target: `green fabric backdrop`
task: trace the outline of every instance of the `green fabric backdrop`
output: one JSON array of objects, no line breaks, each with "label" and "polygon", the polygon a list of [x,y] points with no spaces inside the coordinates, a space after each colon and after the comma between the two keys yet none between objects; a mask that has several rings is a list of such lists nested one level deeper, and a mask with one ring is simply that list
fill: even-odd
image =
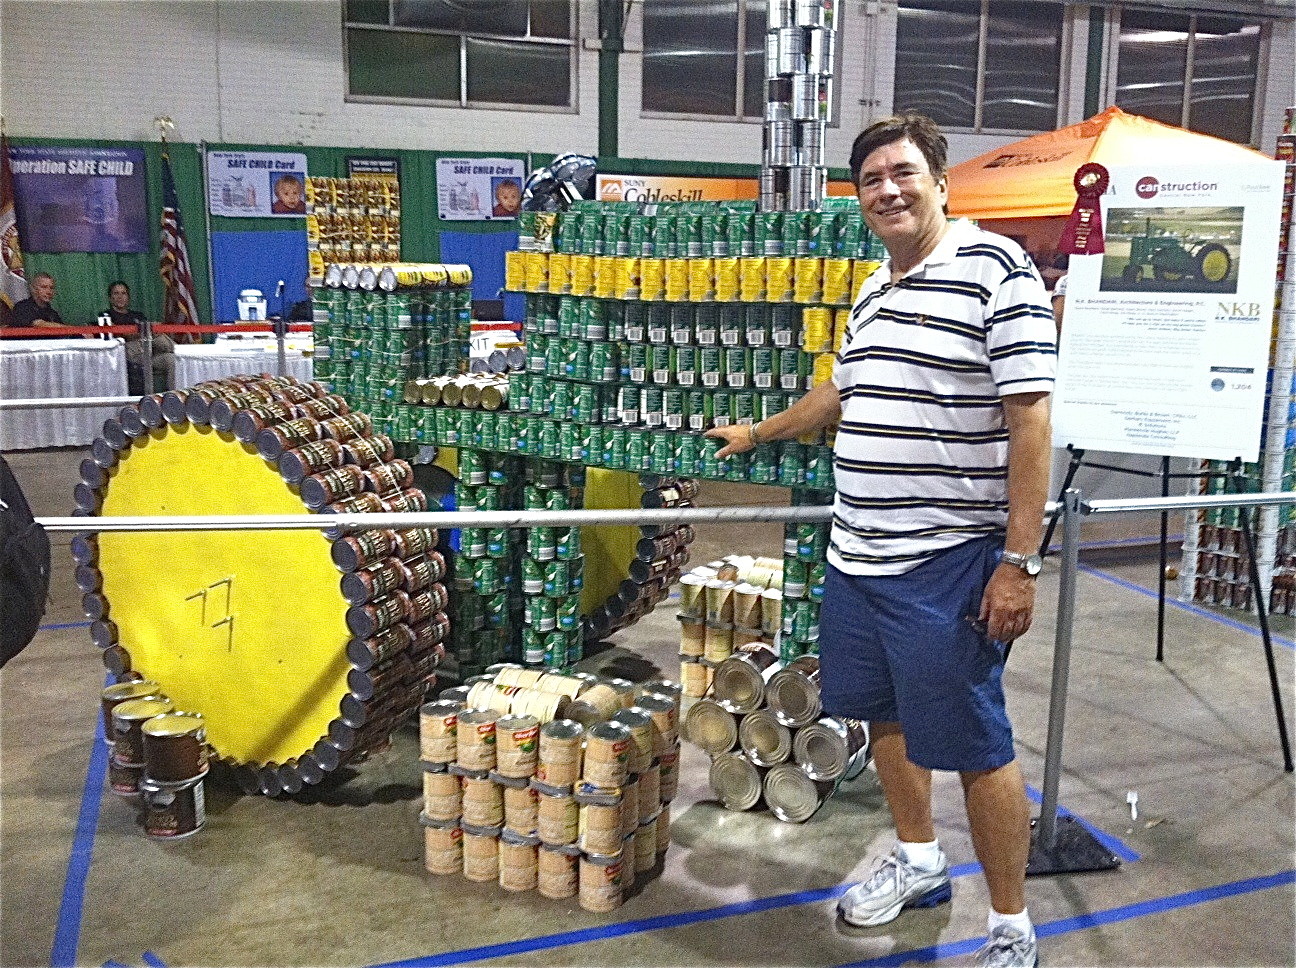
[{"label": "green fabric backdrop", "polygon": [[[157,233],[162,201],[162,146],[155,142],[106,141],[12,137],[13,145],[57,145],[142,148],[146,155],[149,217],[154,229],[148,253],[47,254],[24,253],[27,277],[44,270],[56,278],[58,289],[54,305],[69,323],[91,323],[107,306],[106,289],[113,280],[123,279],[132,290],[132,306],[152,319],[160,318],[163,300]],[[550,154],[506,152],[449,152],[227,143],[209,143],[205,150],[298,152],[306,155],[309,175],[345,178],[348,156],[394,158],[400,161],[402,200],[402,255],[406,261],[439,261],[441,230],[484,234],[516,231],[516,224],[493,222],[441,222],[437,216],[436,164],[440,157],[499,157],[523,159],[529,172],[553,159]],[[203,145],[172,142],[168,148],[188,244],[200,319],[211,320],[208,220],[212,231],[266,231],[304,229],[304,219],[205,217]],[[756,165],[661,161],[646,159],[605,158],[599,168],[608,173],[696,176],[756,177]],[[849,177],[834,168],[830,177]]]}]

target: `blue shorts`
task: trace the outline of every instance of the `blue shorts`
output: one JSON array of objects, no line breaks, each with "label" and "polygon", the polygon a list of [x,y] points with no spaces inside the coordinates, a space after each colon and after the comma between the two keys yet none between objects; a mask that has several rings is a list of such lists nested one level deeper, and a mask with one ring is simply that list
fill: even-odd
[{"label": "blue shorts", "polygon": [[998,768],[1014,760],[1013,740],[1002,687],[1003,647],[975,629],[967,617],[977,617],[984,588],[998,562],[1004,539],[999,534],[964,542],[900,576],[852,576],[829,565],[820,620],[821,693],[825,712],[875,722],[899,722],[906,740],[908,759],[919,766],[935,770],[972,771]]}]

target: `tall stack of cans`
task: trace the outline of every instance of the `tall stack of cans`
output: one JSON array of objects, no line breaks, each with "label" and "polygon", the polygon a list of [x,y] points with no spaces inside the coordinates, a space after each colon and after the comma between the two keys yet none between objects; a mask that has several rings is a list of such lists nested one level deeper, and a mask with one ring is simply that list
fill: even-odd
[{"label": "tall stack of cans", "polygon": [[[517,656],[517,645],[511,639],[519,626],[522,612],[521,588],[518,581],[519,533],[511,529],[464,528],[459,531],[459,543],[453,564],[452,603],[452,634],[449,651],[460,679],[480,674],[487,665]],[[459,474],[455,489],[456,507],[461,511],[494,511],[517,506],[521,465],[514,457],[465,448],[459,450]]]},{"label": "tall stack of cans", "polygon": [[735,643],[761,642],[776,647],[782,629],[783,587],[783,564],[779,559],[747,556],[735,554],[693,569],[680,579],[680,603],[677,615],[681,625],[680,662],[683,695],[702,697],[711,686],[716,669],[734,653]]},{"label": "tall stack of cans", "polygon": [[420,713],[420,746],[424,780],[424,807],[419,819],[425,831],[425,868],[433,874],[458,874],[479,882],[495,881],[511,892],[535,891],[554,900],[576,897],[580,906],[595,913],[614,910],[638,877],[656,873],[669,842],[669,805],[677,790],[679,687],[663,680],[644,684],[535,670],[505,664],[424,706]]},{"label": "tall stack of cans", "polygon": [[[825,523],[787,523],[784,527],[783,583],[782,588],[783,605],[780,645],[780,660],[786,663],[806,654],[817,654],[818,648],[820,607],[823,599],[830,525]],[[793,503],[800,505],[818,505],[831,503],[830,497],[818,492],[798,491],[793,493]]]},{"label": "tall stack of cans", "polygon": [[[1265,415],[1260,461],[1243,465],[1244,490],[1252,492],[1284,492],[1296,489],[1296,216],[1293,209],[1296,198],[1296,106],[1285,110],[1283,130],[1278,139],[1274,158],[1285,165],[1277,265],[1277,280],[1270,367],[1267,374]],[[1185,530],[1182,572],[1186,588],[1195,601],[1248,609],[1253,605],[1250,566],[1236,506],[1200,511],[1200,522],[1190,520]],[[1258,576],[1271,613],[1296,614],[1296,513],[1290,505],[1253,509]],[[1202,493],[1223,495],[1236,489],[1224,461],[1203,462]]]},{"label": "tall stack of cans", "polygon": [[306,179],[306,229],[310,284],[318,285],[329,264],[345,260],[384,262],[398,262],[401,255],[401,203],[399,183],[395,178],[335,178],[311,176]]},{"label": "tall stack of cans", "polygon": [[471,324],[471,271],[468,266],[431,264],[357,265],[332,264],[324,273],[323,286],[312,291],[315,347],[315,376],[358,407],[364,407],[384,428],[390,425],[401,440],[415,438],[411,427],[395,427],[397,405],[401,403],[408,380],[467,373]]},{"label": "tall stack of cans", "polygon": [[808,820],[842,783],[862,773],[870,757],[867,724],[859,720],[821,715],[818,657],[807,654],[784,664],[768,643],[754,642],[745,644],[715,669],[714,680],[706,696],[691,705],[684,723],[684,736],[712,758],[708,782],[719,800],[729,809],[743,811],[756,807],[763,800],[778,819],[796,824]]},{"label": "tall stack of cans", "polygon": [[762,165],[760,177],[760,207],[762,211],[804,211],[816,209],[826,194],[827,175],[824,152],[825,130],[834,113],[833,80],[836,44],[834,25],[835,0],[768,0],[765,70],[766,97]]}]

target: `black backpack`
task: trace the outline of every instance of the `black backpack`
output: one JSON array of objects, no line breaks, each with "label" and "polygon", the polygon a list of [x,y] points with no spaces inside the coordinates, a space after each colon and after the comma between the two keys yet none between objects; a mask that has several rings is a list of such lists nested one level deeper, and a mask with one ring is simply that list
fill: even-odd
[{"label": "black backpack", "polygon": [[50,542],[45,530],[35,522],[28,503],[7,462],[0,456],[0,667],[30,643],[35,636],[46,608],[51,562]]}]

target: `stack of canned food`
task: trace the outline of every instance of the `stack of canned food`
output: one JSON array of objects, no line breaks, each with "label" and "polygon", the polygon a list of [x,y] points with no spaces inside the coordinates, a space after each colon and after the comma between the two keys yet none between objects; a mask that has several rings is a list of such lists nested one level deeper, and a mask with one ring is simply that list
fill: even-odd
[{"label": "stack of canned food", "polygon": [[759,200],[763,211],[815,209],[826,195],[827,171],[824,152],[825,131],[835,114],[833,79],[836,56],[836,32],[834,28],[834,0],[769,0],[766,38],[765,85],[766,97],[762,164]]},{"label": "stack of canned food", "polygon": [[717,666],[708,694],[690,707],[684,723],[684,736],[712,758],[708,782],[719,800],[729,809],[743,811],[756,807],[762,799],[779,820],[796,823],[807,821],[837,789],[840,784],[861,774],[870,759],[867,723],[853,719],[821,716],[818,656],[805,655],[783,663],[774,647],[760,641],[746,644]]},{"label": "stack of canned food", "polygon": [[182,839],[197,833],[205,823],[204,781],[209,769],[209,755],[203,718],[199,714],[177,711],[158,683],[129,673],[130,677],[104,688],[101,695],[105,739],[110,748],[108,783],[113,793],[140,806],[142,825],[147,836],[160,840]]},{"label": "stack of canned food", "polygon": [[[234,376],[143,398],[106,422],[81,469],[81,481],[74,490],[78,515],[98,514],[114,476],[114,468],[132,447],[146,446],[192,424],[231,434],[240,446],[253,447],[315,514],[427,511],[427,497],[414,485],[410,464],[395,458],[391,438],[373,432],[372,420],[318,382],[304,384],[292,377]],[[444,562],[435,528],[342,532],[334,528],[324,532],[332,542],[330,557],[341,573],[340,596],[349,605],[344,616],[351,639],[345,651],[352,668],[327,735],[284,763],[247,763],[216,746],[215,755],[235,767],[242,786],[271,795],[297,792],[347,761],[388,744],[391,732],[418,707],[435,678],[449,632]],[[118,677],[131,672],[132,662],[102,586],[96,535],[77,535],[72,543],[84,612],[91,621],[91,639],[102,649],[104,665]]]},{"label": "stack of canned food", "polygon": [[681,627],[680,652],[682,688],[685,696],[700,697],[710,688],[715,669],[733,654],[735,643],[758,641],[774,646],[779,642],[783,608],[783,561],[734,554],[693,569],[680,578],[680,602],[677,616]]},{"label": "stack of canned food", "polygon": [[[408,380],[457,375],[467,371],[471,330],[471,270],[467,265],[399,264],[389,265],[328,265],[323,287],[312,290],[315,347],[314,376],[358,406],[362,406],[384,425],[395,417],[393,408],[402,400]],[[414,439],[411,433],[400,433],[400,439]]]},{"label": "stack of canned food", "polygon": [[306,234],[311,285],[318,285],[329,264],[345,261],[397,262],[400,258],[401,201],[399,183],[394,179],[356,177],[336,178],[309,176],[306,181]]},{"label": "stack of canned food", "polygon": [[[586,618],[586,634],[592,642],[635,622],[667,597],[689,558],[689,547],[695,536],[694,529],[688,525],[668,523],[640,526],[641,537],[636,545],[634,558],[630,563],[628,576],[609,597]],[[643,490],[640,498],[642,507],[655,509],[692,506],[698,491],[698,481],[685,478],[668,478],[644,474],[639,480]]]},{"label": "stack of canned food", "polygon": [[[480,673],[484,666],[506,659],[553,669],[566,669],[581,659],[583,646],[580,598],[585,576],[579,528],[483,529],[463,528],[456,563],[454,649],[461,678]],[[548,461],[529,461],[460,448],[457,493],[458,510],[567,510],[584,505],[584,470]]]},{"label": "stack of canned food", "polygon": [[620,679],[603,680],[584,674],[560,674],[503,663],[424,706],[420,713],[420,746],[424,780],[424,808],[419,818],[425,833],[425,867],[433,874],[458,874],[516,892],[535,890],[547,898],[575,898],[587,911],[604,912],[616,909],[638,876],[656,874],[669,841],[669,805],[677,790],[679,751],[679,686],[663,680],[637,686]]}]

